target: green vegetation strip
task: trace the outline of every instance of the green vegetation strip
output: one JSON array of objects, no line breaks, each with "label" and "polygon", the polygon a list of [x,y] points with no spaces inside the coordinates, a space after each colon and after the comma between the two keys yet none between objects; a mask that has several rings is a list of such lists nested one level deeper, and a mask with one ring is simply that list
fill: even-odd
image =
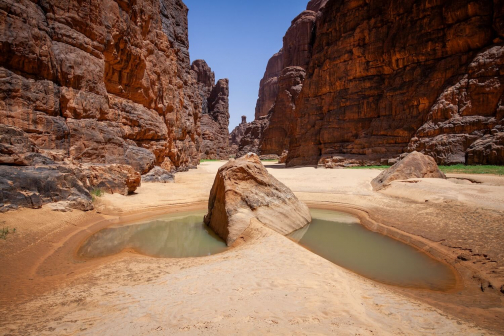
[{"label": "green vegetation strip", "polygon": [[[439,168],[442,172],[450,174],[485,174],[504,175],[504,166],[486,165],[468,166],[461,164],[456,165],[448,166],[439,166]],[[383,170],[388,168],[388,166],[358,166],[356,167],[349,167],[346,169],[379,169]]]}]

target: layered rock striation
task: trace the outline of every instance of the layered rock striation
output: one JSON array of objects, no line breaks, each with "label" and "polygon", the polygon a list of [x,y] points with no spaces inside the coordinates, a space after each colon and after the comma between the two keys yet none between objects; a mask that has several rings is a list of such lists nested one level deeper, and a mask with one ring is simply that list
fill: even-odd
[{"label": "layered rock striation", "polygon": [[238,239],[249,226],[254,218],[262,224],[280,233],[285,235],[303,227],[311,221],[311,217],[308,207],[303,203],[299,201],[292,191],[268,173],[256,154],[249,153],[236,160],[231,160],[219,169],[210,193],[208,211],[204,221],[230,246]]},{"label": "layered rock striation", "polygon": [[224,160],[228,159],[230,154],[229,135],[229,79],[220,79],[215,84],[215,76],[211,69],[204,60],[195,60],[191,66],[194,76],[197,81],[202,102],[201,123],[201,159],[217,159]]},{"label": "layered rock striation", "polygon": [[133,193],[141,183],[141,175],[131,165],[113,164],[81,164],[69,158],[52,151],[47,152],[40,150],[29,136],[19,128],[4,125],[0,125],[0,213],[24,207],[37,209],[48,203],[60,203],[54,209],[67,211],[72,208],[85,211],[94,209],[90,192],[98,190],[109,193],[119,193],[125,195]]},{"label": "layered rock striation", "polygon": [[306,69],[306,79],[295,105],[293,132],[290,141],[287,165],[316,164],[322,156],[360,156],[364,160],[384,160],[396,157],[402,153],[416,150],[431,155],[440,164],[466,163],[502,164],[502,147],[503,117],[502,96],[504,92],[503,53],[503,14],[501,1],[441,0],[427,2],[422,0],[406,1],[387,0],[353,1],[329,0],[316,21],[311,58]]},{"label": "layered rock striation", "polygon": [[16,126],[25,131],[41,150],[60,151],[78,163],[127,164],[144,174],[157,164],[169,170],[183,170],[197,165],[199,161],[201,99],[198,86],[191,73],[188,49],[187,8],[181,0],[142,0],[133,2],[106,0],[93,0],[83,3],[76,0],[62,1],[52,0],[35,2],[27,0],[16,1],[9,0],[0,2],[0,124]]}]

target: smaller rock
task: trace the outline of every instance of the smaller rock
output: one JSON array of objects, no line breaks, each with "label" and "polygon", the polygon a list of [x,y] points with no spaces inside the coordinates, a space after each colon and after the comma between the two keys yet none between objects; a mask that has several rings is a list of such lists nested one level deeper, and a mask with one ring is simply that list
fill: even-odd
[{"label": "smaller rock", "polygon": [[153,169],[148,173],[142,176],[142,182],[145,183],[173,183],[174,181],[174,175],[172,174],[168,171],[160,167],[156,167]]},{"label": "smaller rock", "polygon": [[82,166],[85,177],[84,185],[90,190],[95,189],[101,189],[106,192],[111,194],[118,193],[124,195],[132,194],[141,184],[141,175],[132,167],[128,165],[112,164],[86,164]]},{"label": "smaller rock", "polygon": [[384,171],[374,179],[371,182],[372,188],[376,191],[383,189],[390,185],[394,180],[406,180],[412,178],[441,178],[445,179],[446,177],[439,169],[435,161],[432,157],[425,155],[415,151],[409,154],[401,160],[388,169]]},{"label": "smaller rock", "polygon": [[60,201],[62,202],[57,202],[48,204],[48,206],[52,211],[65,212],[71,212],[72,210],[70,207],[70,206],[69,202],[65,201]]},{"label": "smaller rock", "polygon": [[278,163],[283,163],[285,164],[287,159],[288,153],[288,151],[284,151],[281,155],[278,160]]}]

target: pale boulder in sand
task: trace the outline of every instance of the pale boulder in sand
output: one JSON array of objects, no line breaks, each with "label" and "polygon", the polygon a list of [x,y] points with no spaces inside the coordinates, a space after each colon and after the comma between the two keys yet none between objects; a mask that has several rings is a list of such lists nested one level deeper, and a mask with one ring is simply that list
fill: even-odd
[{"label": "pale boulder in sand", "polygon": [[208,213],[205,217],[205,223],[211,227],[219,236],[225,240],[228,246],[232,245],[250,225],[251,219],[255,218],[264,225],[284,235],[288,234],[307,225],[312,219],[308,208],[304,203],[300,202],[290,189],[271,175],[267,171],[256,154],[250,153],[236,160],[231,160],[218,170],[209,198]]},{"label": "pale boulder in sand", "polygon": [[376,191],[383,189],[390,185],[390,183],[396,180],[406,180],[412,178],[441,178],[445,179],[446,177],[439,169],[434,159],[427,155],[414,151],[388,169],[384,171],[374,179],[371,182],[372,188]]}]

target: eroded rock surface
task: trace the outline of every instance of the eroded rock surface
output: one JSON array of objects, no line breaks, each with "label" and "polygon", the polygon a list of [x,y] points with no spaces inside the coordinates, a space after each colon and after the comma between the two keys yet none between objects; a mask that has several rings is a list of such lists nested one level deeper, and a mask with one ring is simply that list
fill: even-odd
[{"label": "eroded rock surface", "polygon": [[[469,148],[479,139],[493,142],[503,124],[502,96],[504,91],[502,68],[504,58],[502,51],[502,6],[499,1],[443,0],[428,2],[422,0],[406,1],[389,0],[351,1],[328,0],[316,21],[311,58],[307,70],[307,76],[295,108],[295,131],[291,138],[287,165],[315,164],[322,157],[329,155],[357,155],[374,160],[391,159],[405,152],[417,150],[431,155],[440,164],[469,163]],[[496,164],[496,154],[483,161]]]},{"label": "eroded rock surface", "polygon": [[148,0],[134,1],[92,0],[84,3],[76,0],[20,1],[9,0],[0,2],[0,111],[0,123],[17,127],[28,133],[31,140],[42,150],[63,150],[73,159],[83,163],[128,164],[143,174],[156,165],[170,166],[180,171],[195,166],[199,163],[201,96],[190,70],[187,27],[187,8],[181,0]]},{"label": "eroded rock surface", "polygon": [[283,151],[288,149],[289,142],[293,129],[293,112],[295,108],[295,102],[301,90],[306,75],[305,71],[311,58],[314,34],[315,24],[320,16],[320,12],[328,0],[312,0],[307,4],[307,9],[298,15],[292,22],[283,39],[283,48],[269,60],[263,77],[260,83],[258,98],[255,113],[255,121],[248,124],[250,131],[244,131],[250,135],[243,144],[239,145],[238,156],[251,151],[263,155],[281,155]]},{"label": "eroded rock surface", "polygon": [[285,235],[303,227],[311,221],[311,217],[308,207],[303,203],[299,201],[292,191],[268,173],[256,154],[250,153],[238,159],[231,160],[219,169],[210,193],[208,213],[205,217],[205,223],[211,227],[219,236],[225,240],[228,246],[232,245],[240,236],[250,224],[251,219],[257,219],[264,225],[280,233]]},{"label": "eroded rock surface", "polygon": [[201,159],[229,159],[229,128],[229,79],[220,79],[215,84],[215,76],[211,69],[204,60],[195,60],[191,66],[198,84],[202,101],[201,128],[201,135],[202,139],[200,151],[201,153]]},{"label": "eroded rock surface", "polygon": [[145,183],[170,183],[174,182],[174,175],[170,173],[170,172],[159,167],[156,167],[149,172],[149,173],[142,176],[142,182]]},{"label": "eroded rock surface", "polygon": [[118,193],[124,195],[132,194],[141,184],[141,175],[132,167],[128,165],[124,165],[112,164],[108,165],[100,164],[84,164],[82,167],[82,172],[86,177],[81,179],[88,190],[98,189],[111,194]]},{"label": "eroded rock surface", "polygon": [[230,133],[229,138],[230,154],[235,156],[239,149],[239,144],[245,133],[246,127],[247,129],[248,124],[246,120],[246,116],[242,116],[242,120],[240,124],[234,128],[232,132]]},{"label": "eroded rock surface", "polygon": [[412,178],[447,178],[439,169],[434,159],[431,157],[415,151],[409,154],[391,167],[384,171],[370,182],[374,190],[378,191],[385,188],[390,185],[390,183],[396,180],[406,180]]},{"label": "eroded rock surface", "polygon": [[18,207],[35,208],[33,209],[41,208],[43,204],[62,201],[66,201],[69,207],[74,209],[85,210],[93,210],[92,198],[89,192],[77,177],[74,170],[70,167],[58,165],[34,167],[32,166],[0,166],[0,212],[17,209]]}]

